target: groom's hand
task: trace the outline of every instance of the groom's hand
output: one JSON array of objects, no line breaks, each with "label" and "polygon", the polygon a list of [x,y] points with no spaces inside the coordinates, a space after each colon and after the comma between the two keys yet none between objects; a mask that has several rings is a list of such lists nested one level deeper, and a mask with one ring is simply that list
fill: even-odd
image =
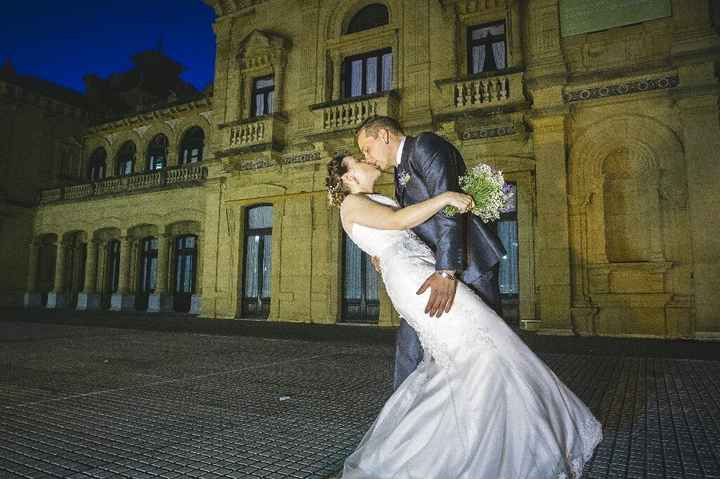
[{"label": "groom's hand", "polygon": [[449,312],[453,303],[457,285],[454,277],[443,276],[438,271],[427,278],[420,288],[415,294],[420,295],[430,288],[431,294],[425,309],[425,313],[431,316],[441,317],[443,313]]},{"label": "groom's hand", "polygon": [[382,273],[380,264],[379,257],[375,256],[372,256],[371,259],[371,263],[377,273]]}]

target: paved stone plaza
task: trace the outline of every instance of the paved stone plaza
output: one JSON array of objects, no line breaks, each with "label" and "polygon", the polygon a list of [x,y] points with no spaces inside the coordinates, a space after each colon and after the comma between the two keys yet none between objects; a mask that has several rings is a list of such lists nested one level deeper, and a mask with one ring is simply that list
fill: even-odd
[{"label": "paved stone plaza", "polygon": [[[0,310],[0,442],[0,478],[174,478],[323,478],[336,476],[344,457],[353,449],[391,391],[392,346],[390,334],[369,340],[364,328],[344,327],[342,336],[351,337],[356,330],[360,339],[331,341],[279,334],[254,335],[195,331],[152,331],[138,317],[121,326],[109,320],[104,326],[91,326],[89,321],[60,321],[44,316],[16,318]],[[588,354],[544,349],[541,355],[559,376],[585,401],[605,425],[605,438],[585,472],[588,478],[720,478],[720,361],[672,357],[672,349],[650,356],[632,356],[644,350],[641,343],[624,342],[624,355],[609,349]],[[166,319],[164,329],[182,329],[180,319]],[[712,357],[712,345],[696,345],[703,357]],[[695,351],[685,343],[678,350]]]}]

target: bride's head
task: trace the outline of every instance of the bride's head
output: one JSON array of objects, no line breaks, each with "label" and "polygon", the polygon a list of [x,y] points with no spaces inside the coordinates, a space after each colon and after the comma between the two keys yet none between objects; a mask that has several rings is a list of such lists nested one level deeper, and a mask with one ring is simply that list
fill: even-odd
[{"label": "bride's head", "polygon": [[328,175],[326,179],[326,184],[330,204],[334,206],[340,206],[345,197],[349,194],[360,193],[372,193],[374,190],[374,184],[381,174],[381,171],[374,166],[358,160],[351,155],[341,155],[336,156],[327,164]]}]

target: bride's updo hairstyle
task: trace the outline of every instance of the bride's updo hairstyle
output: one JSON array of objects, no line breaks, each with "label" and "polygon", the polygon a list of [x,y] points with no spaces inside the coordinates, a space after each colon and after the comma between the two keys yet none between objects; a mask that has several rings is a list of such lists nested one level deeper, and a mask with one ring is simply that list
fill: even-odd
[{"label": "bride's updo hairstyle", "polygon": [[333,159],[328,162],[327,167],[328,174],[326,178],[326,185],[328,197],[328,201],[331,206],[340,207],[348,192],[341,177],[349,170],[342,160],[348,155],[342,154],[338,154]]}]

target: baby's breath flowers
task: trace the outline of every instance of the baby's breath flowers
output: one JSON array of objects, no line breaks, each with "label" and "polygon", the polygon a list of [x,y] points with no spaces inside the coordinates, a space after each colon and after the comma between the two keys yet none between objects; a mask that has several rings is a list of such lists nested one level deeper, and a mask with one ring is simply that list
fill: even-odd
[{"label": "baby's breath flowers", "polygon": [[[487,223],[499,219],[502,212],[507,206],[512,196],[510,185],[506,185],[501,171],[497,170],[486,164],[479,164],[471,169],[459,179],[460,188],[467,194],[473,197],[475,205],[469,212],[480,217],[483,222]],[[448,216],[453,216],[458,213],[457,209],[451,206],[446,206],[442,212]]]}]

